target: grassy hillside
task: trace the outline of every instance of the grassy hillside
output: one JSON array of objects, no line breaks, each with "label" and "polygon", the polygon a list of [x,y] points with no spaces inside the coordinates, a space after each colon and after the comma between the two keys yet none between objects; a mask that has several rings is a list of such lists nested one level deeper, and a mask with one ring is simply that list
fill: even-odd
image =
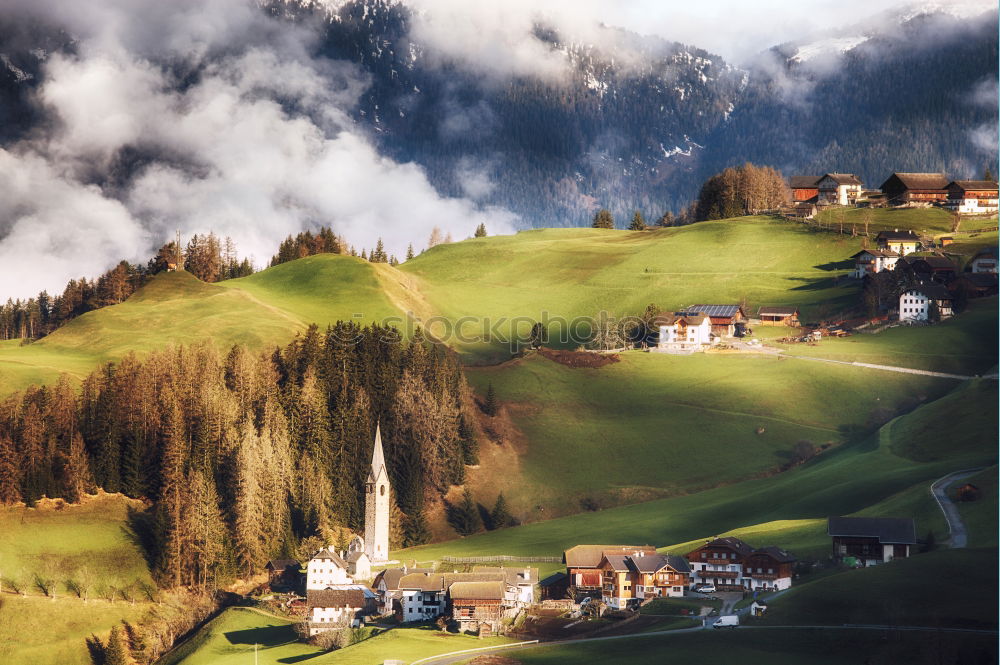
[{"label": "grassy hillside", "polygon": [[[469,556],[497,554],[554,556],[569,546],[583,542],[631,542],[661,545],[685,542],[777,520],[812,520],[866,510],[895,496],[899,504],[883,504],[884,513],[911,510],[916,515],[934,515],[918,485],[929,486],[932,481],[956,469],[993,464],[997,456],[993,437],[982,437],[979,449],[934,462],[918,462],[895,455],[892,450],[896,428],[909,429],[910,424],[917,437],[936,436],[918,426],[935,416],[925,405],[881,428],[875,435],[832,451],[806,465],[769,478],[757,479],[698,493],[534,523],[398,552],[397,557],[431,560],[446,555]],[[995,388],[971,391],[966,395],[985,413],[995,409]],[[956,431],[984,432],[982,421],[955,422]],[[938,441],[936,445],[947,447],[947,441]],[[811,538],[798,532],[797,537]]]},{"label": "grassy hillside", "polygon": [[[707,355],[685,356],[632,352],[621,355],[621,361],[598,369],[569,367],[538,355],[496,367],[470,369],[467,376],[481,395],[492,385],[521,435],[498,447],[483,445],[484,465],[470,474],[484,504],[489,505],[501,489],[521,517],[535,520],[551,511],[575,512],[586,497],[608,506],[624,500],[697,490],[773,472],[791,458],[793,446],[800,440],[837,445],[879,418],[891,417],[898,408],[914,405],[916,399],[933,399],[953,387],[954,381],[894,373],[879,373],[875,382],[871,371],[847,366],[750,355]],[[503,464],[517,473],[495,474],[495,464]],[[531,511],[540,504],[547,512]]]},{"label": "grassy hillside", "polygon": [[743,665],[896,665],[903,663],[918,665],[963,665],[967,663],[996,664],[995,637],[986,635],[903,633],[888,636],[882,632],[849,630],[740,630],[734,631],[707,631],[655,636],[631,636],[625,639],[572,645],[538,647],[504,654],[511,662],[526,665],[576,665],[582,663],[734,662]]},{"label": "grassy hillside", "polygon": [[427,626],[395,628],[338,651],[328,653],[298,641],[290,621],[244,608],[231,608],[224,611],[203,628],[191,639],[181,645],[163,659],[159,665],[240,665],[254,662],[254,645],[257,645],[256,661],[262,665],[274,665],[307,661],[316,665],[369,665],[389,659],[397,659],[408,663],[428,656],[465,649],[502,644],[511,640],[496,637],[481,640],[474,637],[444,633]]},{"label": "grassy hillside", "polygon": [[[863,231],[865,218],[869,218],[869,232],[874,233],[885,230],[912,230],[919,234],[927,235],[952,234],[954,218],[950,212],[942,208],[843,208],[835,207],[818,213],[816,220],[821,224],[837,226],[842,222],[846,230],[853,224],[859,231]],[[997,218],[993,217],[964,217],[960,227],[960,233],[974,232],[983,228],[997,226]]]},{"label": "grassy hillside", "polygon": [[207,285],[186,272],[162,273],[124,303],[85,314],[33,344],[21,346],[19,342],[0,342],[0,394],[12,392],[33,383],[53,382],[62,371],[81,379],[97,364],[122,357],[127,351],[146,352],[172,344],[187,344],[208,339],[224,349],[236,343],[259,348],[287,343],[295,334],[314,322],[322,326],[340,319],[366,324],[395,316],[401,319],[401,311],[392,305],[381,284],[376,266],[349,256],[321,255],[287,263],[245,278]]},{"label": "grassy hillside", "polygon": [[[127,539],[123,529],[127,508],[131,503],[119,495],[100,495],[78,505],[60,507],[56,502],[41,502],[37,508],[11,507],[0,508],[0,608],[0,662],[15,664],[56,663],[71,665],[90,665],[90,660],[84,642],[91,634],[106,635],[112,625],[122,620],[135,621],[152,606],[137,585],[151,580],[139,549]],[[73,582],[90,581],[89,597],[86,602],[72,590]],[[36,576],[52,582],[55,598],[44,596],[36,581]],[[137,597],[134,604],[127,602],[121,592],[110,590],[127,588]],[[25,595],[14,593],[15,587]]]},{"label": "grassy hillside", "polygon": [[997,364],[997,297],[972,300],[968,309],[960,315],[931,326],[891,328],[875,334],[856,334],[850,337],[822,339],[815,347],[799,344],[775,345],[784,348],[786,354],[818,357],[846,361],[889,365],[967,375],[984,374]]},{"label": "grassy hillside", "polygon": [[[751,311],[763,304],[801,306],[806,319],[856,304],[858,284],[848,281],[836,282],[834,278],[852,269],[847,258],[861,247],[860,239],[815,231],[801,224],[768,218],[749,217],[646,232],[630,232],[589,229],[554,229],[523,232],[513,236],[490,237],[434,247],[401,267],[402,271],[417,276],[427,301],[451,322],[465,316],[504,322],[497,328],[507,335],[512,325],[526,335],[533,321],[549,319],[550,337],[555,341],[564,327],[551,319],[595,316],[602,309],[618,315],[640,314],[651,301],[665,308],[678,308],[698,303],[734,303],[745,299]],[[477,360],[504,358],[508,352],[505,344],[465,340],[454,345]],[[483,329],[478,323],[464,327],[469,334]]]},{"label": "grassy hillside", "polygon": [[996,547],[998,540],[998,467],[991,467],[960,483],[968,482],[977,486],[982,492],[981,498],[973,502],[962,502],[958,504],[962,518],[965,523],[969,533],[968,546],[973,547]]},{"label": "grassy hillside", "polygon": [[[997,549],[942,550],[895,561],[888,565],[849,571],[807,582],[795,587],[772,602],[767,613],[759,622],[765,625],[832,625],[877,623],[893,625],[996,629],[998,619],[996,599],[997,593]],[[923,584],[916,581],[939,579],[943,570],[975,571],[975,592],[961,584]]]}]

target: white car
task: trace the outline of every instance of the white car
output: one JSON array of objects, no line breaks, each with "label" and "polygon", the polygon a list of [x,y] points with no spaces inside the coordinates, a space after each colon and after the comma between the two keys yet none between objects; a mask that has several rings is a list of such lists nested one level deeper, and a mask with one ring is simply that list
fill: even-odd
[{"label": "white car", "polygon": [[712,584],[703,584],[695,586],[692,590],[699,593],[704,593],[708,594],[716,592],[716,587]]}]

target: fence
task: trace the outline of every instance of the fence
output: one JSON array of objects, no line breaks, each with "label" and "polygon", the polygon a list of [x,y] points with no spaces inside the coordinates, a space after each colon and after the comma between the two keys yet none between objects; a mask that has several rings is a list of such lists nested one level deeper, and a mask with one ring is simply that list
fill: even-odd
[{"label": "fence", "polygon": [[532,562],[555,563],[562,563],[562,557],[541,557],[501,555],[494,556],[470,557],[463,557],[443,556],[442,561],[449,563],[484,563],[507,562]]}]

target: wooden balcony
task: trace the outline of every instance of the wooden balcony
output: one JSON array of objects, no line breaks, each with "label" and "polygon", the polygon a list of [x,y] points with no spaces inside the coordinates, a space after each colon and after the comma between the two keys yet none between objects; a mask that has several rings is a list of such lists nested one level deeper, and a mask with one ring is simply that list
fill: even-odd
[{"label": "wooden balcony", "polygon": [[697,572],[697,576],[702,578],[729,579],[734,579],[738,577],[739,573],[735,571],[702,570]]},{"label": "wooden balcony", "polygon": [[724,558],[709,558],[701,562],[713,565],[728,565],[736,562],[732,559]]},{"label": "wooden balcony", "polygon": [[773,580],[777,579],[781,576],[776,573],[745,573],[744,577],[750,577],[756,580]]}]

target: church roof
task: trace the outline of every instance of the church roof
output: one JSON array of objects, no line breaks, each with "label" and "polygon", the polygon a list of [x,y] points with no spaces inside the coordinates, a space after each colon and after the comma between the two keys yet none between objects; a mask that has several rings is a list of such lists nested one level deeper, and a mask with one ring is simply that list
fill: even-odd
[{"label": "church roof", "polygon": [[372,463],[367,482],[375,482],[378,478],[380,474],[387,474],[385,467],[385,463],[380,431],[380,422],[376,427],[375,443],[373,452]]}]

